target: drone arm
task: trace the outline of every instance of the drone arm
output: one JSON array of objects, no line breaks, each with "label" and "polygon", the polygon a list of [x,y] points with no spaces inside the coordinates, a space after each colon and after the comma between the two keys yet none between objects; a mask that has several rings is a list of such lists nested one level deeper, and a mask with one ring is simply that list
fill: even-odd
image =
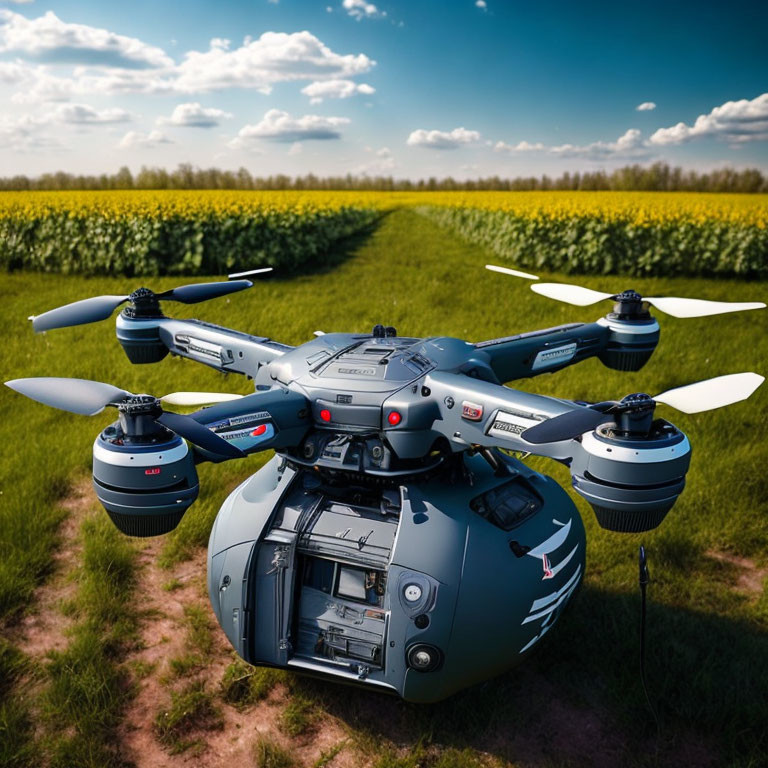
[{"label": "drone arm", "polygon": [[259,337],[197,320],[178,320],[164,317],[156,318],[128,318],[121,314],[117,320],[117,337],[132,362],[137,363],[157,362],[169,352],[173,354],[203,363],[223,372],[233,372],[255,377],[260,367],[281,356],[292,348],[264,337]]},{"label": "drone arm", "polygon": [[519,391],[459,374],[435,372],[427,375],[425,383],[439,410],[439,416],[432,425],[432,430],[443,435],[456,453],[470,446],[496,447],[532,453],[561,460],[572,458],[577,445],[571,440],[534,445],[521,439],[521,433],[542,421],[582,407],[570,401]]},{"label": "drone arm", "polygon": [[[311,425],[309,402],[304,396],[280,387],[276,387],[237,399],[212,406],[191,414],[192,418],[213,431],[246,454],[272,449],[279,449],[298,445]],[[205,459],[220,461],[222,457],[203,451],[199,451]]]},{"label": "drone arm", "polygon": [[597,356],[608,367],[623,370],[638,370],[648,359],[658,343],[659,327],[655,321],[640,323],[619,322],[608,318],[603,318],[596,322],[572,324],[481,342],[474,345],[477,352],[487,357],[489,365],[500,382],[510,381],[556,371],[587,358]]}]

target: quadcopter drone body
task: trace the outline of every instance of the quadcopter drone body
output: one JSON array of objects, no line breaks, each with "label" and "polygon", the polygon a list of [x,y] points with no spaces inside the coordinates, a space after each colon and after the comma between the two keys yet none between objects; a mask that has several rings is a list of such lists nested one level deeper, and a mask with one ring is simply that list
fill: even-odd
[{"label": "quadcopter drone body", "polygon": [[[643,532],[659,525],[684,488],[691,450],[687,437],[669,422],[653,417],[657,401],[692,412],[743,400],[763,381],[757,374],[734,374],[653,397],[637,394],[619,401],[590,405],[510,389],[501,383],[552,372],[593,356],[612,369],[636,371],[647,362],[659,342],[659,325],[648,312],[648,301],[692,302],[696,300],[644,300],[633,291],[613,296],[614,311],[594,323],[579,323],[477,343],[447,337],[409,338],[378,324],[370,334],[321,334],[298,348],[195,320],[176,320],[163,315],[157,299],[194,302],[250,286],[243,282],[188,286],[159,295],[143,288],[130,296],[84,300],[34,318],[38,330],[104,319],[123,301],[132,301],[117,319],[117,337],[132,363],[156,363],[170,353],[253,379],[255,393],[242,397],[188,392],[162,398],[174,404],[218,403],[187,416],[164,411],[158,399],[87,381],[25,378],[8,384],[29,397],[66,410],[91,414],[110,404],[118,407],[120,420],[104,429],[94,443],[93,471],[96,494],[119,529],[132,536],[160,535],[174,529],[198,494],[197,462],[218,462],[273,448],[277,455],[229,494],[210,533],[207,584],[214,613],[237,653],[250,663],[283,667],[396,693],[408,701],[432,702],[507,670],[521,660],[551,628],[584,576],[586,534],[577,509],[566,492],[551,478],[534,471],[503,451],[535,453],[569,466],[574,490],[590,502],[602,527],[619,532]],[[699,302],[700,314],[762,307]]]}]

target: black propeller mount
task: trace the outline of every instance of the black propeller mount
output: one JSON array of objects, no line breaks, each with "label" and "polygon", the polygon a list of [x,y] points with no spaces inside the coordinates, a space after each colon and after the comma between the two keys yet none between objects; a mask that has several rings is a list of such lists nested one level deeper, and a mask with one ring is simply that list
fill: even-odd
[{"label": "black propeller mount", "polygon": [[602,426],[615,437],[638,438],[647,437],[652,430],[654,418],[655,400],[645,393],[635,393],[625,397],[620,401],[609,401],[583,406],[542,422],[524,431],[520,437],[532,444],[541,444],[571,439]]},{"label": "black propeller mount", "polygon": [[649,434],[652,426],[656,402],[650,396],[644,393],[634,393],[626,396],[609,411],[614,414],[617,427],[616,434],[623,436],[645,436]]},{"label": "black propeller mount", "polygon": [[611,297],[614,301],[613,311],[607,316],[611,319],[626,321],[636,321],[651,320],[651,316],[649,310],[649,305],[638,292],[630,289],[622,292]]},{"label": "black propeller mount", "polygon": [[121,429],[127,442],[143,443],[167,436],[168,432],[175,433],[201,448],[220,455],[235,458],[243,456],[242,451],[213,432],[189,416],[163,411],[160,399],[147,394],[131,395],[117,404]]},{"label": "black propeller mount", "polygon": [[120,425],[126,438],[132,442],[154,437],[160,434],[164,434],[168,431],[156,420],[163,412],[158,398],[144,394],[131,395],[117,406],[119,414]]},{"label": "black propeller mount", "polygon": [[143,318],[160,317],[164,316],[159,303],[158,296],[150,288],[142,287],[131,293],[128,299],[130,303],[124,308],[123,313],[125,316],[133,318]]}]

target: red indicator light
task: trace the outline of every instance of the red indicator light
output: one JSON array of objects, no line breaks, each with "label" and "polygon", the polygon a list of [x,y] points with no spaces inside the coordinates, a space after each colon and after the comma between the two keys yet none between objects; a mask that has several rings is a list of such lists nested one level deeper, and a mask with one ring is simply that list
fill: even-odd
[{"label": "red indicator light", "polygon": [[331,413],[328,409],[324,409],[320,411],[320,417],[323,421],[328,422],[330,422],[332,418]]},{"label": "red indicator light", "polygon": [[391,426],[397,426],[401,422],[402,418],[401,414],[396,411],[391,411],[388,416],[388,421]]},{"label": "red indicator light", "polygon": [[157,468],[153,468],[145,469],[145,475],[156,475],[160,474],[160,467],[155,467]]},{"label": "red indicator light", "polygon": [[252,436],[258,436],[262,435],[266,432],[267,428],[267,424],[259,424],[252,432]]}]

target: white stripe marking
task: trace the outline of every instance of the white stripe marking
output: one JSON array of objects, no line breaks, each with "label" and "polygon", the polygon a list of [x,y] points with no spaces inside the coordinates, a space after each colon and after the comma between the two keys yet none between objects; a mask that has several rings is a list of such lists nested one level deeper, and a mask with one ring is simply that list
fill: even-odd
[{"label": "white stripe marking", "polygon": [[541,558],[543,555],[551,553],[564,543],[570,533],[571,525],[571,520],[550,537],[533,549],[527,553],[528,556]]},{"label": "white stripe marking", "polygon": [[[544,617],[556,609],[560,605],[568,599],[578,584],[577,580],[568,590],[553,603],[538,613],[530,615],[521,623],[524,624]],[[576,573],[577,575],[580,571],[580,566]]]},{"label": "white stripe marking", "polygon": [[564,585],[558,590],[546,596],[533,601],[528,613],[534,612],[539,610],[550,603],[555,600],[567,590],[578,576],[580,569],[580,565],[574,573]]}]

